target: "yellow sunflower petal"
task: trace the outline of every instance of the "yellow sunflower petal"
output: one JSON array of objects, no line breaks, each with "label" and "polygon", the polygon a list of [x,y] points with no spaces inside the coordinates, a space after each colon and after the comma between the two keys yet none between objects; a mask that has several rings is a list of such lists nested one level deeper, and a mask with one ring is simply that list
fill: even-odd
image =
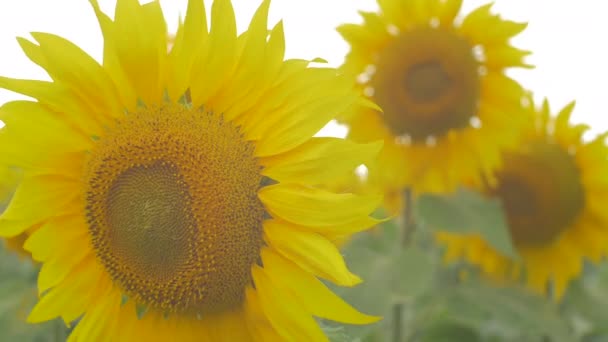
[{"label": "yellow sunflower petal", "polygon": [[[72,122],[77,130],[85,134],[93,135],[101,132],[101,125],[95,118],[87,115],[87,106],[75,97],[67,87],[54,83],[44,81],[24,80],[0,77],[0,87],[28,96],[36,98],[44,105],[48,105],[51,109],[60,111],[62,115]],[[17,101],[8,103],[3,106],[4,110],[8,111],[7,107],[15,103],[29,103],[26,101]],[[41,105],[39,111],[43,109]]]},{"label": "yellow sunflower petal", "polygon": [[323,341],[329,341],[310,314],[302,309],[301,305],[294,296],[272,281],[266,270],[256,265],[252,270],[252,274],[261,305],[269,320],[275,329],[283,338],[288,340]]},{"label": "yellow sunflower petal", "polygon": [[114,23],[108,16],[101,11],[97,0],[89,0],[95,12],[104,38],[103,61],[103,66],[108,72],[110,76],[114,81],[119,93],[123,106],[130,110],[134,110],[137,105],[137,98],[135,90],[128,79],[128,77],[121,64],[121,60],[116,47],[117,43],[115,38],[116,34]]},{"label": "yellow sunflower petal", "polygon": [[574,100],[568,104],[559,112],[555,121],[555,134],[558,136],[566,135],[570,129],[569,124],[570,126],[570,119],[576,104]]},{"label": "yellow sunflower petal", "polygon": [[[14,153],[16,156],[25,155],[40,159],[40,152],[47,149],[48,159],[56,158],[61,153],[83,151],[90,147],[92,143],[91,138],[79,134],[63,121],[60,115],[55,115],[46,108],[38,103],[26,101],[14,101],[3,105],[0,109],[0,119],[7,125],[2,129],[2,134],[9,135],[9,139],[13,139],[13,144],[4,143],[0,148],[4,154]],[[26,129],[32,134],[26,135],[18,134]],[[32,128],[31,122],[36,122],[40,124]]]},{"label": "yellow sunflower petal", "polygon": [[423,24],[428,22],[429,18],[433,17],[434,11],[435,8],[440,1],[436,0],[412,0],[405,2],[406,6],[410,5],[409,6],[409,10],[411,10],[412,18],[413,22],[417,23],[421,23]]},{"label": "yellow sunflower petal", "polygon": [[94,116],[101,122],[107,124],[108,120],[122,114],[122,107],[120,103],[113,84],[111,80],[96,61],[77,46],[69,41],[55,35],[44,33],[31,33],[32,37],[40,44],[39,49],[46,63],[42,66],[55,81],[67,85],[78,97],[88,104],[91,111],[89,114]]},{"label": "yellow sunflower petal", "polygon": [[353,286],[361,282],[360,278],[349,271],[345,263],[344,259],[335,245],[323,236],[313,232],[308,232],[302,229],[299,229],[292,224],[275,220],[270,220],[265,222],[264,227],[266,240],[283,255],[301,267],[316,275],[329,280],[341,286]]},{"label": "yellow sunflower petal", "polygon": [[364,21],[364,26],[378,38],[381,38],[378,36],[384,36],[384,38],[389,39],[386,25],[382,19],[378,14],[373,12],[359,11],[359,15],[360,14]]},{"label": "yellow sunflower petal", "polygon": [[[285,104],[279,103],[267,113],[263,121],[258,122],[263,126],[254,128],[258,135],[266,138],[259,141],[256,150],[257,156],[267,156],[282,153],[298,146],[315,134],[333,118],[345,112],[358,102],[359,97],[352,93],[347,86],[350,82],[346,79],[338,76],[333,69],[314,68],[309,70],[304,69],[297,75],[298,79],[290,80],[289,92],[282,94],[277,94],[277,99],[284,99]],[[315,96],[318,91],[327,95],[322,99]]]},{"label": "yellow sunflower petal", "polygon": [[207,24],[205,7],[203,1],[189,1],[184,24],[179,30],[177,34],[180,39],[177,39],[170,53],[168,62],[169,66],[167,91],[171,99],[177,100],[183,95],[190,84],[193,65],[196,59],[201,52],[208,39]]},{"label": "yellow sunflower petal", "polygon": [[[246,95],[251,95],[248,93],[264,90],[266,85],[264,81],[268,80],[267,76],[261,80],[259,75],[266,75],[266,49],[268,37],[268,30],[267,25],[270,0],[265,0],[256,11],[250,23],[240,56],[236,65],[231,84],[226,85],[227,90],[233,98],[231,102],[237,102]],[[238,111],[226,112],[229,106],[220,104],[214,101],[214,109],[223,113],[227,113],[226,118],[233,119],[232,113],[242,113]],[[276,63],[271,67],[276,67],[280,63]]]},{"label": "yellow sunflower petal", "polygon": [[406,3],[402,1],[398,0],[376,0],[381,10],[383,15],[386,16],[391,23],[397,25],[407,25],[408,21],[408,13],[405,9]]},{"label": "yellow sunflower petal", "polygon": [[[228,117],[234,117],[237,123],[245,119],[242,113],[246,113],[250,111],[255,111],[259,103],[260,99],[273,83],[278,74],[281,71],[285,50],[284,28],[281,20],[271,31],[268,39],[268,43],[265,48],[264,55],[265,55],[264,62],[258,70],[261,74],[258,73],[255,77],[248,75],[260,83],[255,86],[248,87],[246,91],[241,94],[241,98],[230,105],[226,112]],[[232,92],[235,88],[241,90],[246,88],[244,87],[241,89],[240,85],[235,83],[232,87],[228,88]]]},{"label": "yellow sunflower petal", "polygon": [[248,321],[249,328],[254,334],[257,339],[261,341],[281,341],[283,338],[279,335],[277,333],[268,320],[262,308],[257,292],[252,288],[248,287],[246,290]]},{"label": "yellow sunflower petal", "polygon": [[111,291],[111,293],[105,300],[100,302],[94,309],[86,313],[86,314],[76,326],[75,328],[68,338],[68,342],[104,340],[110,337],[106,335],[104,329],[111,325],[106,322],[116,320],[116,313],[120,305],[120,292],[116,291]]},{"label": "yellow sunflower petal", "polygon": [[159,2],[154,1],[141,6],[137,0],[125,0],[117,2],[115,16],[113,36],[112,40],[117,58],[135,92],[143,102],[149,105],[159,105],[162,101],[164,89],[163,84],[166,70],[167,56],[167,32],[166,25]]},{"label": "yellow sunflower petal", "polygon": [[278,184],[262,188],[259,192],[259,196],[271,213],[289,222],[306,226],[328,226],[341,225],[352,221],[354,217],[368,216],[376,208],[382,199],[380,195],[337,194],[320,189],[292,184]]},{"label": "yellow sunflower petal", "polygon": [[12,200],[4,212],[0,216],[0,235],[7,237],[14,236],[23,232],[34,225],[42,222],[46,219],[65,212],[67,205],[74,202],[78,195],[71,184],[60,177],[56,176],[43,176],[25,177],[19,185],[16,190]]},{"label": "yellow sunflower petal", "polygon": [[357,144],[347,140],[334,138],[313,138],[306,143],[285,154],[265,158],[261,161],[265,166],[263,174],[273,179],[286,182],[297,181],[313,184],[318,184],[324,181],[332,181],[354,170],[358,165],[367,163],[373,160],[382,147],[382,142],[371,143],[363,145]]},{"label": "yellow sunflower petal", "polygon": [[79,228],[85,228],[81,218],[69,216],[52,219],[48,221],[40,228],[31,234],[22,247],[32,253],[32,259],[39,261],[46,261],[58,251],[64,248],[66,244],[69,245],[79,242],[86,241],[88,230]]},{"label": "yellow sunflower petal", "polygon": [[238,341],[249,342],[253,341],[251,334],[248,329],[247,323],[245,319],[245,314],[243,309],[239,309],[228,313],[214,317],[211,317],[207,323],[209,327],[209,335],[211,341],[226,342]]},{"label": "yellow sunflower petal", "polygon": [[[512,37],[520,33],[527,27],[527,23],[517,23],[512,21],[502,20],[496,15],[491,14],[492,3],[478,7],[473,11],[464,19],[460,29],[465,34],[471,37],[473,43],[489,45],[503,43]],[[483,27],[486,29],[480,30],[479,27]]]},{"label": "yellow sunflower petal", "polygon": [[302,270],[295,264],[269,249],[264,249],[261,253],[261,257],[268,275],[275,283],[284,286],[285,290],[290,289],[309,312],[318,317],[340,322],[352,324],[367,324],[377,322],[381,317],[369,316],[361,313],[356,310],[330,291],[323,283],[309,273]]},{"label": "yellow sunflower petal", "polygon": [[481,79],[482,85],[482,97],[486,100],[483,102],[499,106],[499,108],[506,108],[510,111],[521,110],[520,108],[517,108],[519,101],[524,95],[523,88],[513,79],[500,73],[490,72]]},{"label": "yellow sunflower petal", "polygon": [[355,24],[342,24],[336,29],[345,40],[351,44],[356,45],[361,48],[368,47],[377,47],[379,44],[377,40],[377,36],[370,32],[365,28]]},{"label": "yellow sunflower petal", "polygon": [[191,86],[193,105],[198,106],[208,104],[209,100],[214,96],[224,80],[230,76],[234,69],[237,57],[237,45],[236,22],[232,5],[229,0],[219,0],[213,2],[211,13],[211,26],[209,36],[208,48],[200,54],[200,57],[194,66],[194,73],[192,76],[193,83]]},{"label": "yellow sunflower petal", "polygon": [[437,15],[441,26],[451,26],[458,13],[459,13],[462,5],[462,0],[448,0],[443,2],[438,6]]},{"label": "yellow sunflower petal", "polygon": [[40,294],[60,283],[72,270],[82,263],[91,263],[92,261],[87,259],[91,258],[92,252],[88,244],[88,237],[79,241],[74,241],[74,245],[67,249],[65,245],[42,264],[38,277],[38,290]]},{"label": "yellow sunflower petal", "polygon": [[498,70],[503,69],[507,67],[519,67],[532,68],[531,65],[524,62],[525,57],[531,54],[531,52],[514,48],[510,46],[502,46],[504,47],[489,49],[485,54],[485,58],[486,64],[489,69]]},{"label": "yellow sunflower petal", "polygon": [[573,247],[561,246],[559,256],[559,260],[555,260],[558,258],[553,258],[552,272],[553,284],[553,294],[554,298],[559,299],[563,298],[571,281],[581,274],[582,268],[582,262],[578,257],[579,252],[571,249]]},{"label": "yellow sunflower petal", "polygon": [[89,258],[87,262],[82,263],[71,271],[71,276],[78,278],[80,281],[65,280],[47,293],[43,295],[28,317],[28,322],[33,323],[43,322],[61,316],[66,323],[70,323],[80,316],[87,308],[92,298],[94,284],[98,284],[101,279],[101,274],[96,267],[91,267],[93,262],[95,262],[93,258]]}]

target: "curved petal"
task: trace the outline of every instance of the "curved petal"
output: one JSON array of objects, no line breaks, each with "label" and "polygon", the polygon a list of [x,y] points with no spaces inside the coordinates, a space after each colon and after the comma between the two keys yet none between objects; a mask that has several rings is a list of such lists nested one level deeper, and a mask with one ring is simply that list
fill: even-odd
[{"label": "curved petal", "polygon": [[89,0],[95,12],[101,29],[104,41],[103,66],[108,72],[113,80],[118,90],[119,96],[121,97],[123,106],[128,110],[133,111],[137,105],[137,97],[134,89],[130,83],[127,75],[122,68],[120,56],[117,53],[115,37],[115,29],[114,22],[105,14],[101,10],[97,0]]},{"label": "curved petal", "polygon": [[302,310],[302,304],[292,294],[273,282],[265,269],[254,264],[252,274],[261,305],[269,320],[274,328],[284,339],[292,341],[329,341],[308,311]]},{"label": "curved petal", "polygon": [[42,264],[38,277],[38,288],[39,294],[43,293],[47,290],[55,286],[65,279],[68,274],[81,263],[88,263],[90,268],[95,266],[96,260],[94,260],[94,254],[88,244],[88,236],[87,238],[78,240],[71,246],[64,245]]},{"label": "curved petal", "polygon": [[292,223],[307,226],[333,226],[345,224],[351,222],[359,217],[368,216],[382,201],[382,195],[370,195],[338,194],[316,188],[292,184],[278,184],[265,187],[260,190],[258,195],[271,214]]},{"label": "curved petal", "polygon": [[[254,73],[248,72],[250,78],[247,83],[252,83],[247,87],[243,87],[237,82],[232,82],[232,86],[223,91],[229,92],[233,101],[223,106],[227,106],[226,113],[226,118],[233,118],[238,121],[247,120],[251,115],[243,115],[255,111],[264,97],[269,88],[273,85],[281,70],[285,51],[285,43],[283,23],[280,21],[272,30],[268,38],[268,42],[265,46],[263,63],[257,67],[258,71]],[[233,92],[235,93],[239,91],[240,96],[237,98],[233,97]]]},{"label": "curved petal", "polygon": [[33,260],[44,262],[67,245],[72,245],[75,241],[82,242],[86,242],[88,237],[87,232],[81,218],[77,216],[66,216],[51,219],[38,229],[34,231],[24,243],[23,248],[31,253]]},{"label": "curved petal", "polygon": [[257,341],[281,341],[282,337],[275,330],[268,320],[265,313],[263,312],[257,292],[252,288],[248,287],[246,290],[246,302],[247,320],[250,330]]},{"label": "curved petal", "polygon": [[292,150],[283,154],[265,158],[260,161],[264,166],[262,173],[266,176],[279,181],[296,181],[311,184],[319,184],[333,181],[351,172],[358,166],[374,160],[383,145],[382,141],[366,144],[358,144],[348,140],[336,138],[314,138]]},{"label": "curved petal", "polygon": [[268,78],[275,76],[280,64],[272,64],[277,69],[269,73],[266,57],[266,50],[268,35],[267,21],[270,2],[269,0],[264,0],[255,13],[245,34],[238,38],[243,40],[238,59],[235,63],[235,67],[234,72],[228,81],[213,102],[212,106],[214,111],[223,113],[228,120],[232,120],[237,115],[242,113],[234,111],[227,111],[230,106],[234,103],[239,103],[241,99],[253,93],[258,93],[265,90],[268,85]]},{"label": "curved petal", "polygon": [[209,101],[216,93],[233,72],[237,58],[237,42],[236,21],[234,11],[232,5],[229,0],[218,0],[213,2],[211,13],[211,25],[209,37],[208,49],[200,54],[193,67],[191,91],[192,100],[194,107],[206,106],[210,106],[209,110],[214,110]]},{"label": "curved petal", "polygon": [[497,15],[491,13],[492,3],[478,7],[465,17],[463,21],[460,29],[462,33],[470,37],[473,44],[493,45],[503,43],[521,32],[527,27],[527,23],[518,23],[502,19]]},{"label": "curved petal", "polygon": [[96,294],[96,289],[110,284],[103,281],[101,274],[95,264],[94,258],[88,258],[81,263],[70,272],[69,276],[55,287],[42,296],[38,303],[31,312],[27,320],[31,323],[37,323],[47,321],[59,316],[61,316],[68,325],[79,317],[90,305]]},{"label": "curved petal", "polygon": [[74,183],[59,176],[41,175],[42,176],[25,177],[17,188],[13,197],[9,205],[0,217],[0,236],[10,237],[19,234],[33,226],[42,222],[49,218],[65,213],[67,206],[79,197],[79,191],[74,187]]},{"label": "curved petal", "polygon": [[245,314],[243,309],[236,309],[236,310],[219,314],[210,315],[205,318],[205,324],[209,327],[208,332],[209,330],[210,341],[227,342],[239,341],[248,342],[253,342],[252,335],[249,331],[249,327],[247,324]]},{"label": "curved petal", "polygon": [[381,317],[370,316],[360,313],[333,293],[320,281],[309,273],[305,272],[295,264],[268,249],[261,250],[261,256],[266,272],[273,282],[281,286],[285,287],[285,291],[289,291],[298,298],[300,303],[315,316],[335,321],[352,324],[367,324],[377,322]]},{"label": "curved petal", "polygon": [[5,127],[0,131],[0,163],[17,166],[26,170],[34,165],[39,169],[45,164],[49,165],[57,162],[68,154],[83,152],[90,148],[92,144],[92,139],[76,131],[59,115],[50,111],[39,103],[27,101],[15,101],[4,104],[0,109],[0,119],[5,123]]},{"label": "curved petal", "polygon": [[112,325],[117,323],[117,314],[120,308],[121,299],[121,295],[119,291],[113,290],[95,305],[89,310],[86,313],[76,326],[68,338],[68,342],[87,341],[102,341],[109,340],[105,332],[109,330]]},{"label": "curved petal", "polygon": [[269,220],[264,223],[264,229],[267,242],[280,253],[298,265],[311,273],[343,286],[353,286],[361,282],[360,278],[350,272],[345,263],[344,259],[335,245],[324,237],[316,233],[299,229],[293,225],[288,223],[275,220]]},{"label": "curved petal", "polygon": [[259,113],[266,113],[265,117],[260,121],[254,132],[255,136],[260,138],[256,144],[256,155],[262,157],[281,153],[297,147],[308,140],[332,119],[341,115],[359,104],[360,95],[354,88],[350,79],[338,75],[334,69],[308,68],[295,79],[281,87],[272,97],[278,101],[278,107],[272,108],[267,111],[263,108],[259,108]]},{"label": "curved petal", "polygon": [[460,11],[462,4],[462,0],[448,0],[446,1],[442,1],[439,5],[437,10],[437,14],[440,24],[440,25],[448,27],[452,25],[455,18]]},{"label": "curved petal", "polygon": [[114,35],[114,40],[117,55],[121,65],[136,93],[147,105],[159,105],[162,101],[164,89],[164,74],[166,70],[167,48],[167,29],[159,1],[153,1],[141,6],[137,0],[123,0],[117,2],[114,23],[115,28]]},{"label": "curved petal", "polygon": [[174,102],[183,95],[190,84],[193,64],[207,42],[208,38],[208,31],[205,6],[203,1],[189,1],[184,23],[178,30],[175,43],[169,55],[169,61],[168,82],[167,89],[170,97]]},{"label": "curved petal", "polygon": [[71,42],[58,36],[46,33],[36,33],[30,34],[40,45],[39,47],[33,44],[26,49],[22,43],[25,52],[36,47],[44,57],[45,64],[41,65],[55,81],[64,84],[80,99],[87,104],[88,114],[95,117],[101,123],[108,124],[112,118],[116,118],[123,114],[123,109],[113,83],[101,65],[77,46]]}]

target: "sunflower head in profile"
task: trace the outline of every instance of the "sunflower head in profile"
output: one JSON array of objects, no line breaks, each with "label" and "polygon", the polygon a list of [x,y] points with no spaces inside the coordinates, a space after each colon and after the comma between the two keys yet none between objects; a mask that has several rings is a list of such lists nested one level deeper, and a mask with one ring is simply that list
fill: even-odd
[{"label": "sunflower head in profile", "polygon": [[530,289],[547,294],[558,299],[562,297],[569,282],[580,274],[585,259],[597,263],[608,251],[608,216],[604,207],[608,190],[608,149],[605,143],[606,134],[599,135],[591,141],[583,140],[583,134],[589,129],[586,125],[569,123],[574,103],[567,105],[556,117],[550,116],[549,102],[545,101],[540,109],[533,110],[523,139],[516,148],[505,152],[505,163],[496,173],[496,182],[480,188],[482,192],[501,201],[512,240],[521,260],[512,260],[503,256],[478,236],[461,236],[444,233],[438,235],[439,240],[447,246],[446,259],[450,261],[464,257],[467,261],[480,266],[481,270],[491,277],[500,280],[511,280],[522,277]]},{"label": "sunflower head in profile", "polygon": [[382,143],[359,144],[335,138],[313,138],[314,134],[335,116],[366,102],[346,77],[341,77],[335,69],[314,67],[306,60],[284,60],[285,43],[281,21],[269,32],[266,25],[270,1],[264,1],[255,14],[247,31],[237,36],[234,11],[229,0],[216,0],[211,8],[209,29],[202,0],[192,0],[173,40],[169,42],[164,18],[158,0],[142,5],[136,0],[118,0],[113,20],[91,0],[105,41],[102,65],[72,43],[52,34],[32,33],[35,42],[18,39],[27,56],[47,71],[52,82],[0,78],[0,86],[38,100],[9,102],[0,109],[0,117],[7,125],[0,133],[0,164],[21,168],[25,173],[6,211],[0,217],[0,236],[13,237],[27,230],[31,233],[24,246],[42,266],[37,283],[42,297],[28,319],[33,323],[60,317],[68,324],[76,323],[70,341],[226,341],[327,340],[314,317],[354,324],[368,324],[378,319],[360,313],[333,294],[319,278],[351,287],[361,281],[348,268],[332,240],[372,227],[377,221],[368,216],[380,204],[381,196],[331,192],[318,187],[376,156]]},{"label": "sunflower head in profile", "polygon": [[378,0],[380,13],[361,12],[364,23],[343,25],[337,29],[352,48],[342,68],[356,79],[364,94],[375,101],[382,109],[382,113],[371,109],[362,110],[352,116],[340,118],[350,127],[349,137],[357,141],[384,140],[385,144],[377,161],[369,166],[369,180],[390,194],[405,186],[413,187],[418,192],[450,192],[464,181],[482,182],[478,169],[487,177],[500,163],[500,150],[514,142],[523,119],[517,116],[524,90],[503,72],[511,67],[529,67],[522,59],[529,53],[510,46],[510,39],[525,29],[526,25],[504,20],[490,12],[491,5],[482,6],[462,18],[458,17],[462,0]]}]

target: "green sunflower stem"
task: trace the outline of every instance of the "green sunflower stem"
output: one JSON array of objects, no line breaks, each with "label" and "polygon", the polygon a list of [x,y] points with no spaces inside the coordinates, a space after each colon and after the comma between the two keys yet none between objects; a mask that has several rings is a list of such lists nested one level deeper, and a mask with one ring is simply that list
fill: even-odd
[{"label": "green sunflower stem", "polygon": [[401,221],[402,226],[401,231],[401,244],[405,249],[411,242],[413,234],[416,228],[416,224],[413,213],[413,191],[410,187],[406,187],[403,191],[403,205]]},{"label": "green sunflower stem", "polygon": [[393,330],[392,341],[395,342],[402,342],[402,338],[403,334],[402,329],[402,320],[403,308],[403,304],[399,303],[396,303],[393,308],[393,320],[392,324],[393,326]]},{"label": "green sunflower stem", "polygon": [[[413,212],[413,192],[410,187],[406,187],[403,191],[403,207],[401,215],[401,237],[400,242],[403,249],[408,248],[412,242],[413,234],[416,228],[416,224]],[[401,302],[396,302],[393,307],[392,336],[392,342],[402,342],[404,337],[403,328],[403,315],[405,307],[405,304]]]}]

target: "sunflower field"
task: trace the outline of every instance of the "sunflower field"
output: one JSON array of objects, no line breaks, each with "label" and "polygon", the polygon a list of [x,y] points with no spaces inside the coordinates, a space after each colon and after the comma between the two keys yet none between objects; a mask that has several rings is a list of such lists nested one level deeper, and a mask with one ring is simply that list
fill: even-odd
[{"label": "sunflower field", "polygon": [[271,21],[272,1],[259,0],[249,21],[240,23],[240,8],[252,5],[230,0],[186,0],[179,17],[172,17],[158,1],[112,0],[112,12],[99,0],[89,0],[89,10],[100,32],[99,58],[59,34],[37,32],[16,39],[26,58],[46,72],[46,79],[0,76],[0,88],[12,97],[0,105],[0,342],[159,341],[504,342],[608,342],[608,188],[608,133],[576,119],[575,99],[563,106],[543,94],[543,89],[527,89],[511,72],[534,73],[529,51],[518,46],[516,38],[526,36],[527,23],[510,20],[489,3],[469,8],[460,0],[377,0],[374,9],[359,9],[358,21],[344,21],[334,29],[349,49],[338,66],[323,58],[291,57],[286,47],[300,44],[287,33],[288,21]]}]

